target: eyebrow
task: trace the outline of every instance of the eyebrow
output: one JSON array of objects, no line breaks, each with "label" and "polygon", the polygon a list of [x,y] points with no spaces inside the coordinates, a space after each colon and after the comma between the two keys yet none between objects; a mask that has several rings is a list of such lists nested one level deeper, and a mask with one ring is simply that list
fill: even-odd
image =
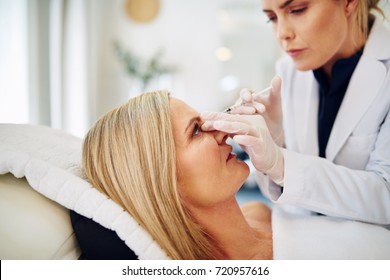
[{"label": "eyebrow", "polygon": [[292,3],[294,0],[288,0],[283,3],[283,4],[278,7],[281,9],[283,9]]},{"label": "eyebrow", "polygon": [[[283,9],[290,5],[294,0],[288,0],[286,1],[278,7],[280,8],[278,9]],[[270,12],[271,10],[264,9],[263,12]]]},{"label": "eyebrow", "polygon": [[191,118],[188,123],[185,129],[185,132],[189,131],[188,130],[195,121],[196,121],[200,122],[201,120],[202,119],[198,116]]}]

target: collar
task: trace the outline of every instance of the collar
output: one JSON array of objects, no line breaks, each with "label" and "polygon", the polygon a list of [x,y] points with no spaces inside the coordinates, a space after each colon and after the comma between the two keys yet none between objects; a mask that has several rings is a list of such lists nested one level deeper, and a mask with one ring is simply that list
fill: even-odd
[{"label": "collar", "polygon": [[366,43],[364,49],[363,56],[368,56],[378,60],[385,60],[390,59],[390,29],[384,24],[384,20],[378,17],[375,17],[373,25],[370,32]]},{"label": "collar", "polygon": [[322,68],[316,69],[312,71],[322,91],[326,93],[330,91],[331,88],[334,89],[340,88],[345,82],[349,81],[364,50],[362,49],[350,57],[341,59],[335,62],[332,68],[330,84],[327,78],[325,73]]}]

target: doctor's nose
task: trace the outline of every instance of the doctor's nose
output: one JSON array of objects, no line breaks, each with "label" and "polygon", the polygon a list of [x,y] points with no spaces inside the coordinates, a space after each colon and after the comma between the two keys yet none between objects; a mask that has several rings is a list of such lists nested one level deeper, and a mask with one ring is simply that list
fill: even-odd
[{"label": "doctor's nose", "polygon": [[294,39],[295,35],[293,29],[287,21],[279,20],[276,27],[275,32],[278,40],[282,42],[284,41],[288,41]]}]

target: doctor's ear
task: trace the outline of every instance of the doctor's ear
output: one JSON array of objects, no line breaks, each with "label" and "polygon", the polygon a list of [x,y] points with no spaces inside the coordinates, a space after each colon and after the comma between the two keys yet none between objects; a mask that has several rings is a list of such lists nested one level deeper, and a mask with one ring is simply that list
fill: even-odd
[{"label": "doctor's ear", "polygon": [[359,4],[360,0],[343,0],[345,1],[344,6],[345,4],[345,11],[347,16],[349,16],[353,14],[357,8],[357,7]]}]

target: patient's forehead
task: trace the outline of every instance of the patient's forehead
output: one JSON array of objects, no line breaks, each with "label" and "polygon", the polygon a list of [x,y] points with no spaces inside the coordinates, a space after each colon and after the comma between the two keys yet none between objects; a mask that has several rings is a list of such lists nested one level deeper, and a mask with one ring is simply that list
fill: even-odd
[{"label": "patient's forehead", "polygon": [[170,97],[170,112],[172,124],[174,132],[174,135],[177,136],[177,134],[183,134],[190,123],[194,121],[194,119],[199,119],[200,117],[198,112],[183,101],[179,99]]},{"label": "patient's forehead", "polygon": [[177,118],[181,119],[192,118],[195,116],[199,116],[199,113],[194,109],[188,105],[188,104],[181,100],[173,97],[170,97],[170,111],[171,117],[173,120]]}]

